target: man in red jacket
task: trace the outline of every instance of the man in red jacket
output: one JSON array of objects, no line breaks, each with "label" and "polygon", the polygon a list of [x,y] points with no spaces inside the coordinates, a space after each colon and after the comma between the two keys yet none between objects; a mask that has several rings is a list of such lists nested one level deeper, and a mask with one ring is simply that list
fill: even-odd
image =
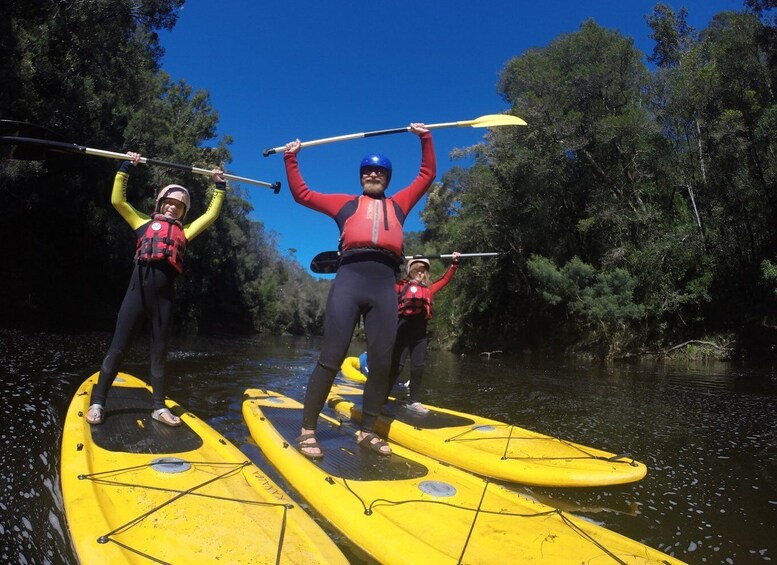
[{"label": "man in red jacket", "polygon": [[318,419],[339,368],[346,357],[354,329],[363,315],[370,369],[364,393],[361,429],[356,436],[359,445],[382,455],[391,454],[390,446],[372,431],[385,398],[397,322],[397,299],[395,284],[403,254],[403,224],[409,212],[428,190],[436,175],[436,161],[431,135],[422,123],[411,123],[409,130],[421,138],[422,160],[419,174],[411,184],[390,197],[384,195],[393,171],[390,161],[381,154],[367,155],[360,164],[360,180],[363,191],[360,196],[345,194],[326,194],[310,190],[302,179],[297,159],[301,146],[298,139],[287,144],[284,159],[289,187],[296,202],[327,215],[336,221],[340,234],[340,263],[328,297],[325,314],[323,346],[316,366],[310,376],[305,398],[301,434],[297,439],[298,447],[304,456],[315,459],[323,456],[315,435]]}]

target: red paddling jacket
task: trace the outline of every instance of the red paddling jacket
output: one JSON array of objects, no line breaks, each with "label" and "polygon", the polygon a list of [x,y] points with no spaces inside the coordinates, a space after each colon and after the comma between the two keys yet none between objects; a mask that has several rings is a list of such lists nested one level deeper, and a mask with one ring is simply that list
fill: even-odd
[{"label": "red paddling jacket", "polygon": [[348,194],[326,194],[310,190],[301,176],[296,153],[286,152],[284,158],[289,187],[293,197],[296,202],[314,210],[324,213],[335,220],[340,231],[340,247],[344,256],[368,250],[382,250],[390,253],[399,265],[401,261],[403,242],[402,227],[409,212],[428,190],[436,175],[436,161],[431,134],[425,131],[420,137],[422,149],[422,161],[419,173],[412,183],[391,197],[382,196],[377,198],[366,195],[356,197]]}]

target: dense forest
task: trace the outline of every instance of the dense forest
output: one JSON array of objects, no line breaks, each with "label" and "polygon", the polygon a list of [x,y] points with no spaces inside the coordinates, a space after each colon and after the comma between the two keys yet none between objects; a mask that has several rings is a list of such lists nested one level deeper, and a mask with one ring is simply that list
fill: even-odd
[{"label": "dense forest", "polygon": [[[155,30],[173,28],[183,0],[29,2],[25,0],[5,1],[0,32],[0,119],[43,125],[52,132],[52,138],[97,148],[132,148],[164,161],[188,164],[208,170],[230,162],[229,139],[215,139],[218,114],[205,91],[197,91],[182,81],[174,83],[158,66],[163,53]],[[4,242],[3,281],[0,291],[0,326],[64,330],[111,329],[131,270],[134,245],[126,224],[109,204],[110,185],[119,161],[50,153],[45,161],[8,159],[0,160],[0,236]],[[252,208],[239,189],[230,192],[216,228],[207,230],[187,251],[187,267],[177,283],[178,321],[182,331],[209,333],[221,331],[314,334],[321,331],[328,282],[314,279],[291,257],[279,255],[272,234],[248,217]],[[139,167],[128,186],[128,200],[141,210],[152,210],[157,188],[172,182],[184,182],[193,196],[192,218],[202,213],[209,200],[210,178],[158,168]],[[16,149],[4,143],[0,150],[9,158]]]},{"label": "dense forest", "polygon": [[[521,52],[504,66],[497,88],[514,113],[529,122],[524,128],[494,128],[481,144],[458,151],[471,165],[452,168],[432,187],[422,214],[425,231],[407,235],[407,251],[501,250],[499,259],[469,262],[436,301],[432,340],[439,346],[472,351],[561,351],[609,358],[669,350],[681,344],[701,345],[717,355],[771,355],[777,340],[777,105],[777,0],[745,0],[741,10],[719,13],[705,30],[689,27],[686,12],[659,4],[646,16],[655,48],[647,55],[636,48],[632,39],[588,21],[544,47]],[[170,79],[159,67],[163,51],[155,31],[173,28],[184,0],[111,0],[47,2],[8,0],[0,27],[0,119],[44,125],[53,137],[97,147],[133,147],[158,158],[208,169],[230,161],[230,138],[214,139],[219,116],[207,93]],[[19,160],[8,143],[0,145],[0,234],[4,245],[0,307],[0,326],[37,330],[110,329],[130,270],[133,242],[127,239],[125,223],[106,203],[106,179],[111,179],[117,162],[51,154],[44,160]],[[179,324],[181,331],[319,334],[329,281],[315,279],[291,256],[279,254],[273,235],[249,217],[252,208],[239,189],[231,192],[216,230],[207,230],[187,252],[187,270],[178,282]],[[129,201],[151,205],[155,187],[171,182],[165,169],[141,168],[130,182]],[[207,203],[208,178],[186,178],[196,203]]]},{"label": "dense forest", "polygon": [[501,73],[498,90],[529,127],[493,129],[485,144],[464,151],[476,159],[475,166],[450,171],[435,189],[422,216],[427,228],[421,240],[432,247],[475,249],[493,247],[507,252],[495,266],[467,271],[443,305],[452,331],[448,339],[462,349],[485,347],[505,350],[550,348],[592,353],[605,358],[667,350],[684,343],[703,344],[717,354],[771,355],[777,339],[775,287],[777,243],[777,103],[777,33],[774,1],[748,0],[739,12],[719,13],[706,30],[696,31],[686,23],[687,14],[658,3],[647,19],[656,48],[647,56],[635,48],[632,39],[588,21],[577,32],[558,37],[546,47],[527,51],[508,62]]}]

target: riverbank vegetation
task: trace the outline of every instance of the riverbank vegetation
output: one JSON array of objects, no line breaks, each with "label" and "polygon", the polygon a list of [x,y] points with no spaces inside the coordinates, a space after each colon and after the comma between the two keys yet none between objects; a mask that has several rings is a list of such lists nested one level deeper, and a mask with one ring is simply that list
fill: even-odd
[{"label": "riverbank vegetation", "polygon": [[[514,113],[527,120],[527,128],[494,128],[480,145],[459,150],[472,164],[451,169],[431,189],[422,217],[426,230],[408,236],[408,252],[501,251],[500,258],[469,261],[436,300],[432,339],[438,346],[471,351],[562,351],[608,358],[702,347],[721,356],[770,354],[777,339],[777,98],[777,1],[746,0],[739,11],[719,13],[703,31],[688,27],[685,14],[659,3],[647,17],[656,47],[643,54],[628,37],[590,21],[545,46],[518,54],[503,67],[497,88]],[[34,3],[10,0],[3,23],[0,81],[15,87],[0,89],[0,118],[45,125],[60,138],[97,147],[135,147],[160,159],[208,168],[229,161],[229,137],[215,139],[218,116],[206,93],[172,80],[160,68],[161,48],[155,30],[173,28],[183,0]],[[112,178],[116,162],[51,155],[45,161],[1,160],[0,173],[5,276],[0,291],[0,324],[9,328],[110,329],[130,268],[132,249],[123,221],[106,204],[106,179]],[[193,332],[224,331],[319,334],[329,282],[312,278],[292,255],[279,254],[272,234],[250,216],[251,206],[239,190],[231,194],[215,229],[207,230],[187,252],[187,270],[177,288],[181,327]],[[154,188],[168,182],[165,171],[141,169],[133,175],[128,199],[151,207]],[[208,179],[191,177],[195,215],[207,201]]]},{"label": "riverbank vegetation", "polygon": [[[648,17],[655,46],[646,63],[630,39],[588,20],[578,32],[561,36],[547,46],[525,52],[506,63],[498,89],[528,127],[494,129],[485,143],[463,151],[477,160],[474,166],[450,171],[434,191],[422,216],[428,229],[422,238],[432,247],[464,249],[496,248],[507,252],[498,261],[466,270],[438,307],[448,314],[452,341],[464,348],[516,349],[516,344],[532,350],[548,348],[615,358],[645,351],[666,352],[683,343],[708,342],[723,356],[771,354],[775,338],[774,258],[777,251],[777,101],[775,95],[777,44],[774,2],[748,1],[741,12],[718,13],[707,29],[697,31],[686,25],[686,14],[659,4]],[[734,334],[736,346],[713,336]]]}]

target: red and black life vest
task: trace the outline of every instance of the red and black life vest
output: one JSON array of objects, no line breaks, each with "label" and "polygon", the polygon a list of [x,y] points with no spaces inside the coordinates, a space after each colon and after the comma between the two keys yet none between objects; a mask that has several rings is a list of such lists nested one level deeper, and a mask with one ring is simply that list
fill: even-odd
[{"label": "red and black life vest", "polygon": [[402,224],[397,216],[394,202],[389,198],[377,199],[362,195],[358,197],[358,205],[354,213],[344,221],[341,237],[340,246],[343,251],[350,249],[369,247],[387,250],[401,257],[403,246],[403,235]]},{"label": "red and black life vest", "polygon": [[150,221],[141,228],[142,232],[138,238],[135,259],[138,263],[146,263],[160,261],[167,261],[180,273],[183,268],[183,260],[186,247],[186,240],[182,224],[178,221],[172,220],[161,214],[155,214]]},{"label": "red and black life vest", "polygon": [[398,312],[400,317],[406,317],[423,314],[427,320],[432,319],[432,294],[429,288],[414,281],[409,281],[401,289],[398,296]]}]

